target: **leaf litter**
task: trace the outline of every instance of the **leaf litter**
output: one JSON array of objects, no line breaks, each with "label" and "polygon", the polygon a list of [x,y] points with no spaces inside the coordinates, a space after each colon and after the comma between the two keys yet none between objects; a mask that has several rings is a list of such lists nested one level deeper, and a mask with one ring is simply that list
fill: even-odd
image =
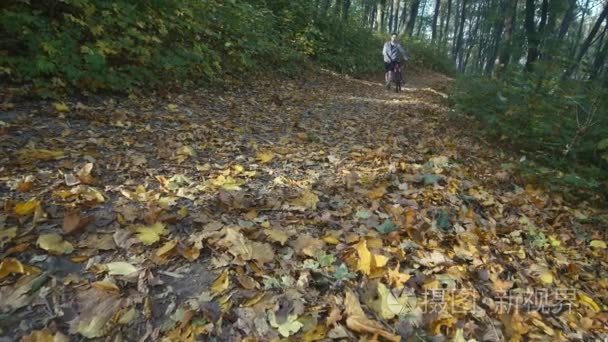
[{"label": "leaf litter", "polygon": [[11,116],[0,115],[8,133],[0,136],[0,194],[4,210],[0,214],[0,318],[0,334],[28,341],[92,338],[128,339],[136,332],[142,340],[189,341],[208,339],[262,341],[293,337],[301,341],[375,339],[393,341],[430,338],[463,341],[606,339],[608,331],[605,213],[584,203],[567,203],[560,194],[550,193],[516,178],[505,165],[516,162],[449,125],[445,100],[437,92],[448,88],[451,80],[433,73],[414,78],[401,94],[386,93],[377,84],[321,72],[296,81],[274,82],[258,81],[255,86],[228,92],[201,90],[160,99],[134,97],[127,101],[109,98],[88,106],[64,102],[12,109]]}]

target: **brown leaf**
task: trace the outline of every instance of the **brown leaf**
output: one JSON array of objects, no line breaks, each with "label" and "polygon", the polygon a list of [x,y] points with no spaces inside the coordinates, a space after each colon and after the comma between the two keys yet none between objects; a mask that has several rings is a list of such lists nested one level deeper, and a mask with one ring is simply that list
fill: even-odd
[{"label": "brown leaf", "polygon": [[64,217],[63,224],[63,229],[64,233],[69,234],[74,234],[82,232],[90,223],[94,221],[95,217],[91,215],[89,216],[81,217],[79,211],[67,211]]}]

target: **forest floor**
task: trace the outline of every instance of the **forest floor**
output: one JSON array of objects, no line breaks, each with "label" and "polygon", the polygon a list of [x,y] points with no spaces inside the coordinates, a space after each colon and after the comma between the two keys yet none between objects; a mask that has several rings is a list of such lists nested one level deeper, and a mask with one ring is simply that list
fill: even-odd
[{"label": "forest floor", "polygon": [[353,79],[326,71],[278,83],[264,80],[230,90],[192,92],[165,98],[101,98],[87,102],[3,104],[0,113],[0,199],[4,203],[0,218],[0,341],[9,341],[26,336],[25,341],[67,340],[67,336],[133,341],[243,340],[264,341],[289,337],[303,341],[336,339],[425,340],[429,337],[459,341],[546,340],[608,338],[608,281],[605,227],[598,218],[601,212],[582,203],[574,205],[516,178],[509,167],[518,160],[467,133],[473,125],[450,117],[446,97],[452,80],[439,74],[425,73],[411,77],[400,94],[385,90],[380,83]]}]

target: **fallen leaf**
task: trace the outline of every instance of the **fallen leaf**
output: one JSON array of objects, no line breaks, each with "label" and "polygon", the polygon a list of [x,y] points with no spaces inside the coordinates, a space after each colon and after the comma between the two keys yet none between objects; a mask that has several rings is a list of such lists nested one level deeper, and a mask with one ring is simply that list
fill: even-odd
[{"label": "fallen leaf", "polygon": [[260,161],[262,163],[267,163],[271,161],[273,159],[274,155],[271,151],[262,151],[264,152],[260,152],[256,155],[256,159]]},{"label": "fallen leaf", "polygon": [[349,289],[346,290],[344,304],[345,302],[345,312],[347,317],[346,322],[347,327],[352,330],[359,333],[377,335],[381,336],[389,341],[400,341],[401,337],[385,330],[381,324],[368,318],[365,314],[356,295]]},{"label": "fallen leaf", "polygon": [[164,224],[158,222],[149,226],[145,226],[141,225],[134,227],[137,234],[137,238],[145,245],[151,245],[159,241],[161,235],[167,235]]},{"label": "fallen leaf", "polygon": [[592,240],[589,245],[594,248],[601,249],[606,249],[607,247],[607,246],[606,242],[599,240]]},{"label": "fallen leaf", "polygon": [[394,287],[400,288],[409,280],[411,276],[408,274],[402,273],[399,271],[400,265],[401,264],[397,264],[394,269],[388,269],[387,276],[390,285]]},{"label": "fallen leaf", "polygon": [[14,227],[12,228],[4,229],[0,229],[0,249],[4,249],[5,245],[9,243],[16,237],[17,233],[17,229],[18,228]]},{"label": "fallen leaf", "polygon": [[6,277],[11,274],[22,274],[25,272],[23,266],[19,260],[12,258],[6,258],[0,262],[0,280],[4,279]]},{"label": "fallen leaf", "polygon": [[230,286],[230,282],[229,271],[230,270],[226,269],[215,279],[211,286],[211,291],[216,295],[221,293],[228,289]]},{"label": "fallen leaf", "polygon": [[53,105],[54,110],[60,113],[66,113],[70,111],[68,105],[63,102],[54,102]]},{"label": "fallen leaf", "polygon": [[280,335],[284,337],[288,337],[298,332],[303,326],[303,324],[297,320],[299,316],[295,315],[288,315],[284,322],[278,324],[276,318],[275,313],[271,311],[268,311],[268,315],[271,326],[277,329]]},{"label": "fallen leaf", "polygon": [[73,246],[68,242],[63,240],[63,238],[58,234],[53,233],[49,234],[43,234],[38,237],[37,241],[37,245],[41,248],[53,254],[70,254],[73,250]]},{"label": "fallen leaf", "polygon": [[106,263],[105,266],[107,268],[109,276],[110,275],[116,275],[125,276],[130,275],[138,271],[136,267],[129,263],[125,262],[112,262],[110,263]]},{"label": "fallen leaf", "polygon": [[272,241],[280,243],[283,246],[288,239],[288,235],[282,231],[271,229],[267,229],[263,231],[268,237]]},{"label": "fallen leaf", "polygon": [[28,216],[32,214],[33,214],[36,209],[40,204],[39,200],[33,199],[32,199],[25,202],[23,202],[17,203],[14,207],[14,211],[16,215],[23,216]]},{"label": "fallen leaf", "polygon": [[69,338],[60,332],[52,332],[50,329],[46,328],[42,330],[34,330],[28,335],[21,338],[20,342],[69,342]]},{"label": "fallen leaf", "polygon": [[63,225],[63,229],[64,233],[68,234],[72,234],[77,233],[81,231],[92,222],[94,221],[94,216],[81,217],[79,212],[75,211],[69,211],[64,215]]},{"label": "fallen leaf", "polygon": [[90,339],[104,336],[108,331],[106,326],[112,317],[118,310],[122,304],[122,300],[117,294],[92,287],[78,293],[77,297],[77,301],[79,308],[79,314],[70,322],[70,333],[74,334],[78,333],[83,336]]},{"label": "fallen leaf", "polygon": [[368,249],[366,240],[362,240],[353,247],[357,250],[358,258],[357,271],[361,272],[365,275],[370,275],[371,271],[372,263],[372,254]]},{"label": "fallen leaf", "polygon": [[291,201],[291,204],[296,207],[298,207],[304,209],[309,209],[316,210],[317,208],[317,203],[319,202],[319,198],[316,194],[309,190],[306,190],[301,193],[299,197]]}]

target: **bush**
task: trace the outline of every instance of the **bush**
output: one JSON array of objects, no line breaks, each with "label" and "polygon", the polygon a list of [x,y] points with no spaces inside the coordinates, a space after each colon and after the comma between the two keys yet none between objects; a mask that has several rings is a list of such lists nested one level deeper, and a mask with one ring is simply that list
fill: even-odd
[{"label": "bush", "polygon": [[[241,76],[271,71],[291,75],[299,72],[308,59],[334,70],[354,75],[382,71],[382,63],[380,54],[383,39],[359,25],[357,19],[346,21],[331,16],[317,17],[314,2],[302,2],[285,0],[211,1],[192,0],[140,1],[66,0],[53,2],[9,0],[0,5],[0,34],[5,37],[0,48],[0,82],[31,86],[26,93],[46,97],[54,97],[77,90],[92,91],[128,92],[137,89],[161,88],[174,83],[207,83],[223,80],[225,75]],[[411,40],[406,43],[416,65],[445,72],[448,68],[437,52],[421,42]]]},{"label": "bush", "polygon": [[[578,81],[561,82],[558,78],[547,77],[547,75],[560,75],[540,68],[538,72],[526,74],[518,73],[506,74],[502,80],[469,76],[458,77],[451,99],[457,110],[473,115],[482,123],[486,134],[506,142],[515,150],[524,152],[534,163],[530,163],[522,170],[530,176],[532,169],[537,170],[539,181],[550,180],[557,185],[589,190],[600,188],[608,196],[608,104],[608,90],[596,86],[588,82]],[[555,170],[549,172],[547,167]]]},{"label": "bush", "polygon": [[412,65],[421,69],[432,70],[448,75],[452,76],[456,74],[456,70],[453,63],[449,59],[446,53],[436,46],[429,43],[429,42],[415,38],[405,38],[403,42],[404,47],[411,56],[411,61]]}]

